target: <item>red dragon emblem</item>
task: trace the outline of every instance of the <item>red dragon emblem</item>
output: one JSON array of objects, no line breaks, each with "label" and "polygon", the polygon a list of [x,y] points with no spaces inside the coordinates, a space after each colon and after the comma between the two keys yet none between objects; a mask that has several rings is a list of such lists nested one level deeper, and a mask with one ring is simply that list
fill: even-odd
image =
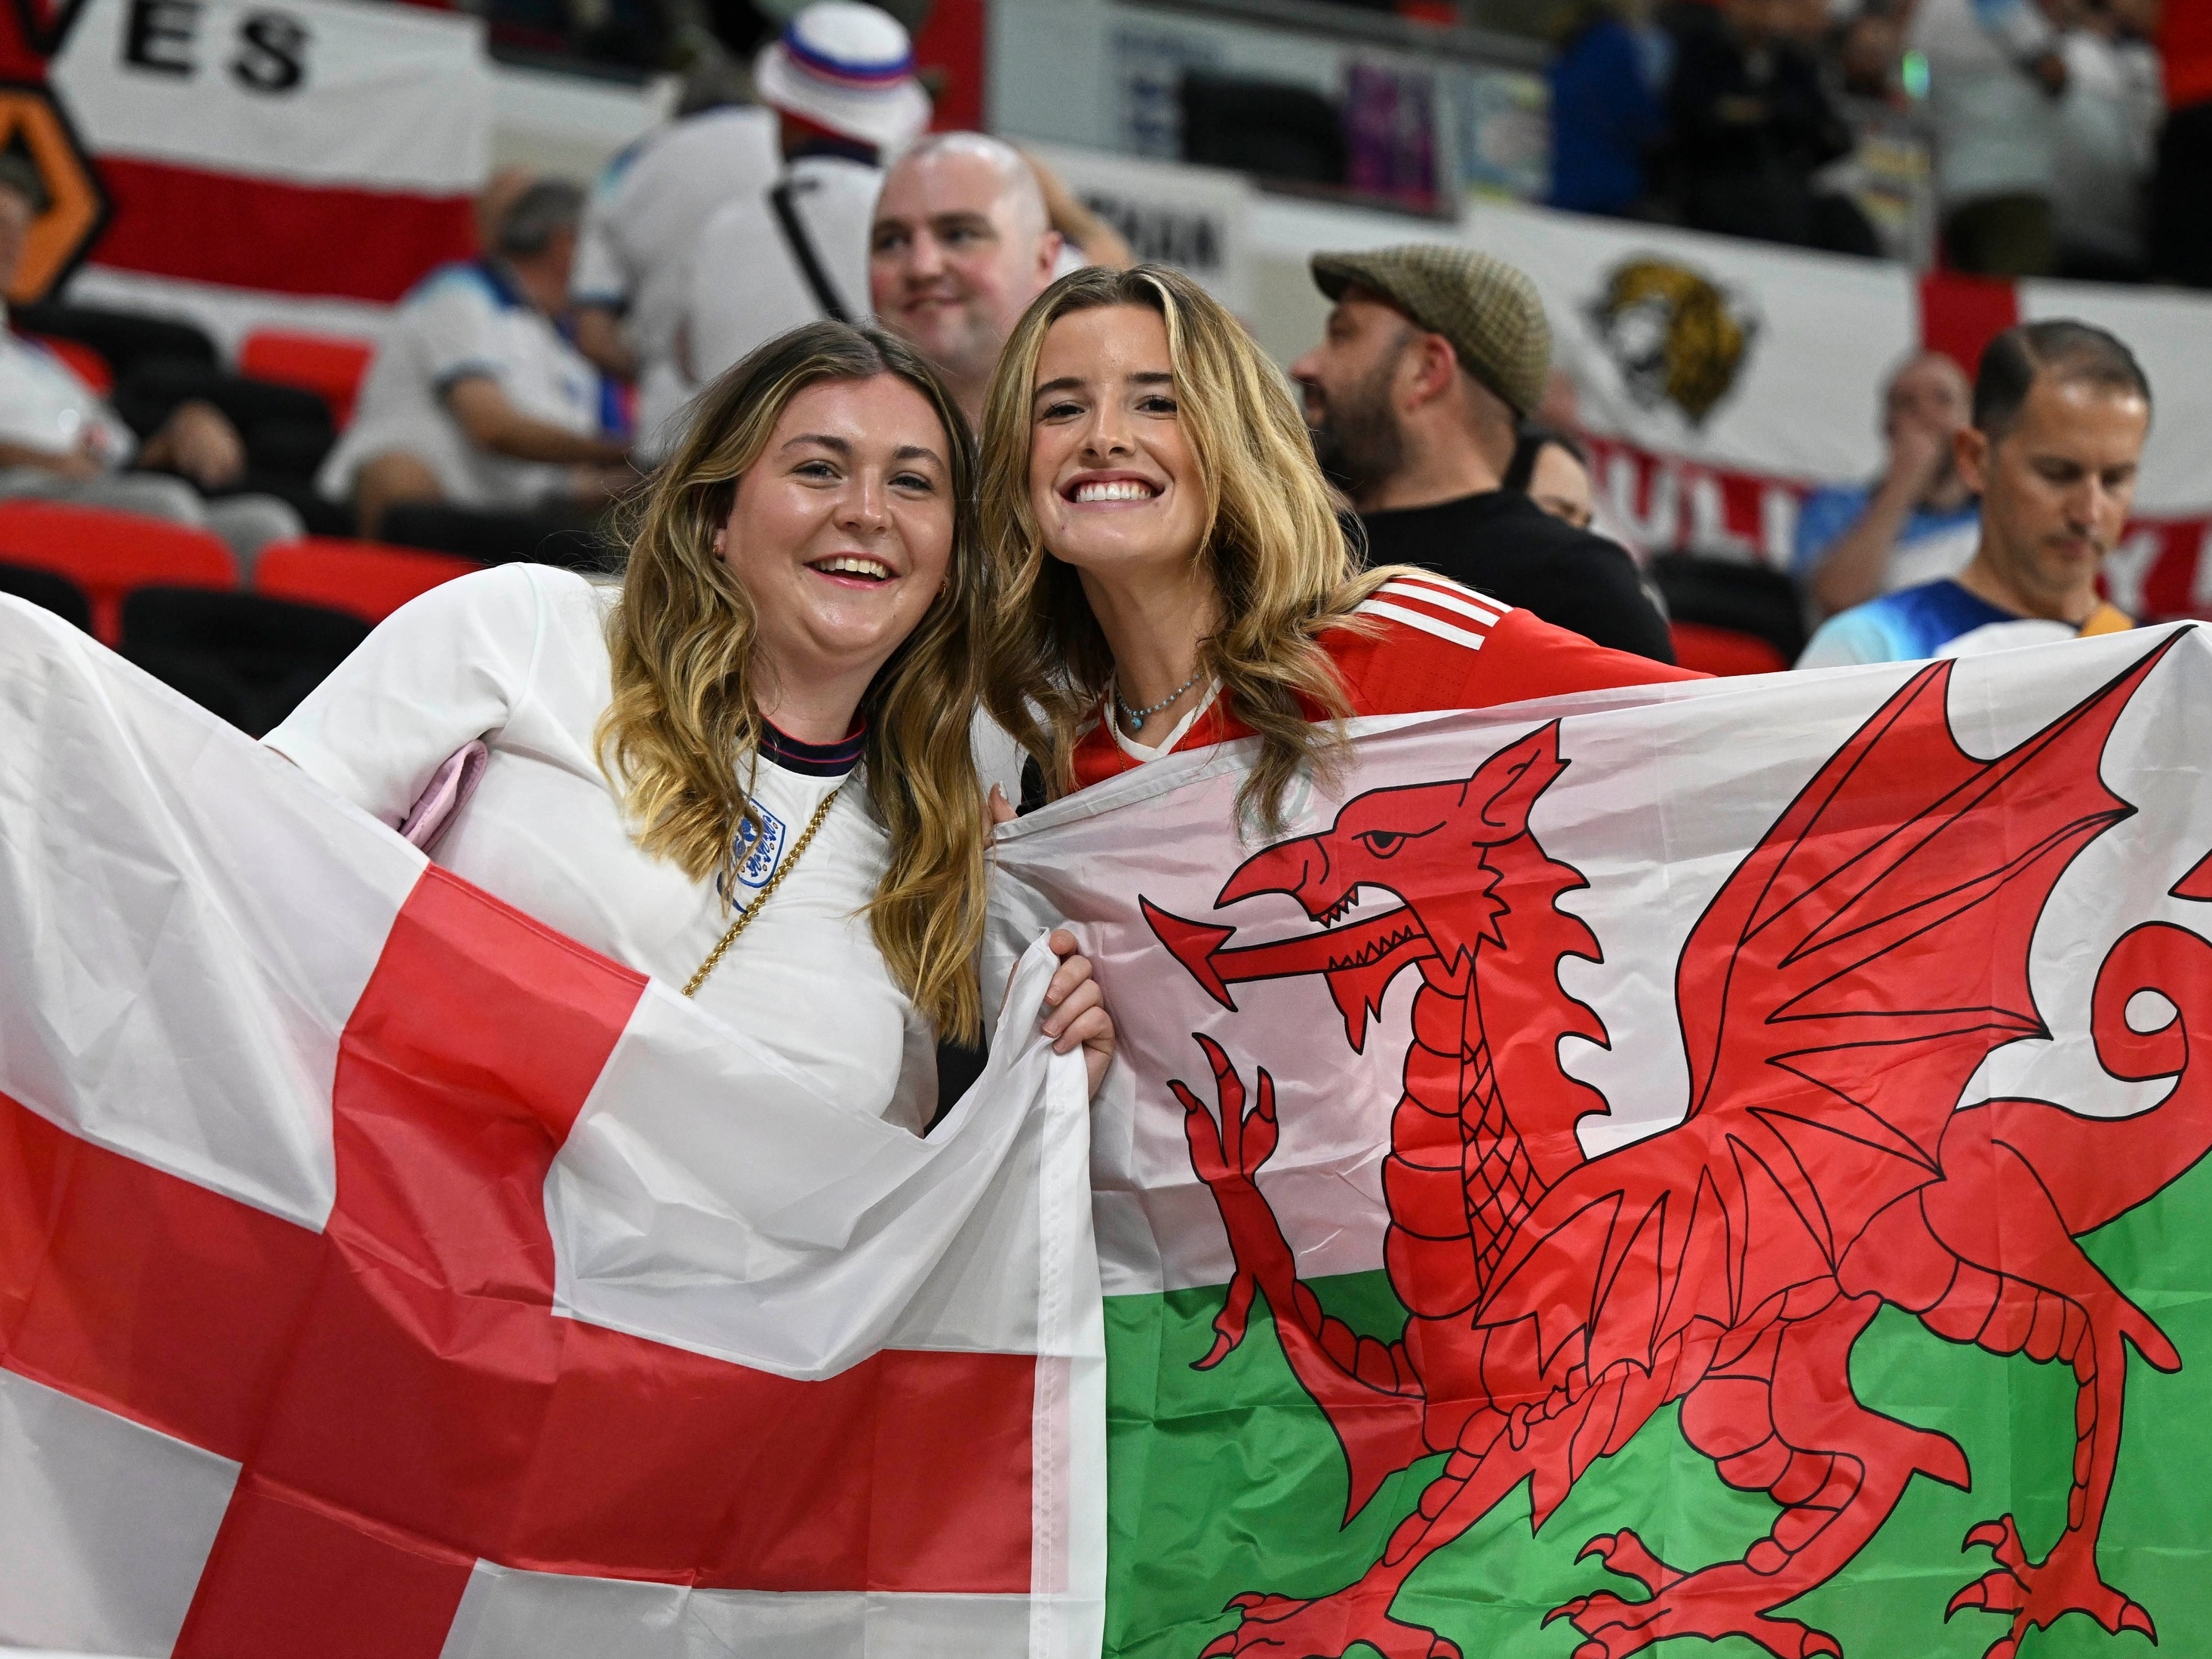
[{"label": "red dragon emblem", "polygon": [[[2212,1145],[2212,1076],[2189,1056],[2212,1042],[2212,942],[2163,921],[2134,927],[2102,961],[2090,1016],[2099,1060],[2118,1079],[2177,1080],[2157,1108],[2123,1120],[2091,1119],[2038,1099],[1958,1103],[1985,1056],[2045,1030],[2027,978],[2031,939],[2052,888],[2077,853],[2134,809],[2106,789],[2098,769],[2113,723],[2172,641],[1997,759],[1965,754],[1947,721],[1948,662],[1917,673],[1826,763],[1725,883],[1686,939],[1675,981],[1692,1091],[1682,1123],[1593,1158],[1583,1155],[1576,1123],[1607,1103],[1559,1067],[1563,1034],[1605,1042],[1601,1023],[1558,982],[1563,958],[1601,959],[1595,936],[1556,902],[1584,882],[1538,844],[1529,811],[1565,769],[1553,724],[1495,753],[1465,780],[1374,790],[1348,801],[1329,830],[1267,847],[1230,876],[1217,907],[1285,894],[1324,931],[1265,944],[1231,945],[1231,930],[1143,908],[1158,937],[1220,1004],[1244,981],[1323,975],[1355,1050],[1398,975],[1420,975],[1384,1179],[1388,1279],[1409,1314],[1401,1340],[1385,1344],[1324,1316],[1256,1179],[1278,1140],[1272,1079],[1260,1070],[1253,1104],[1230,1056],[1203,1035],[1220,1115],[1178,1081],[1194,1168],[1214,1194],[1236,1263],[1207,1368],[1242,1341],[1255,1295],[1266,1297],[1287,1360],[1341,1441],[1356,1512],[1389,1475],[1435,1453],[1448,1460],[1364,1577],[1316,1601],[1251,1591],[1206,1655],[1341,1656],[1363,1643],[1390,1659],[1458,1659],[1455,1644],[1389,1613],[1406,1577],[1528,1479],[1540,1528],[1593,1462],[1620,1449],[1661,1406],[1680,1398],[1681,1432],[1733,1487],[1770,1494],[1780,1514],[1741,1559],[1696,1567],[1664,1563],[1626,1528],[1584,1547],[1645,1595],[1587,1594],[1555,1610],[1583,1635],[1574,1659],[1619,1659],[1672,1638],[1742,1636],[1783,1659],[1842,1653],[1833,1637],[1775,1612],[1841,1571],[1885,1522],[1916,1473],[1966,1488],[1970,1472],[1957,1443],[1862,1407],[1850,1391],[1850,1350],[1885,1303],[1948,1340],[2071,1367],[2079,1391],[2067,1527],[2045,1559],[2030,1560],[2010,1515],[1974,1527],[1962,1547],[1988,1547],[1996,1563],[1948,1604],[2008,1618],[1989,1659],[2012,1659],[2026,1634],[2073,1612],[2155,1638],[2150,1613],[2100,1577],[2097,1542],[2116,1468],[2130,1345],[2160,1371],[2179,1368],[2175,1347],[2075,1242],[2174,1181]],[[2165,1024],[2138,1031],[2126,1011],[2148,989],[2172,1005]],[[2172,890],[2212,901],[2212,857]],[[1364,889],[1401,902],[1352,921]]]}]

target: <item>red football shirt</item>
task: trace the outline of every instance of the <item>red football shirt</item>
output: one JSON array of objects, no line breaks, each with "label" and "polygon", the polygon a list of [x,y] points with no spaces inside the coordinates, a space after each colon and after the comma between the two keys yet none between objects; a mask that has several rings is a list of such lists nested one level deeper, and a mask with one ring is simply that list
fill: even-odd
[{"label": "red football shirt", "polygon": [[[1372,629],[1334,629],[1322,637],[1343,682],[1353,716],[1381,715],[1483,708],[1577,691],[1705,678],[1697,673],[1604,647],[1441,577],[1424,573],[1395,577],[1358,608]],[[1073,756],[1077,787],[1089,787],[1144,763],[1119,744],[1102,708],[1101,718],[1081,739]],[[1249,733],[1216,702],[1197,718],[1173,746],[1174,752],[1197,749]]]}]

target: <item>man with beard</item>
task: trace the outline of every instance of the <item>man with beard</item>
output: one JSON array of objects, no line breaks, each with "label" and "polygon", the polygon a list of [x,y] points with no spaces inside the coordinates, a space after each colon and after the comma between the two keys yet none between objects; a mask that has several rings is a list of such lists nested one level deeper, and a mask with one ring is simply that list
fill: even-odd
[{"label": "man with beard", "polygon": [[1978,533],[1978,504],[1954,462],[1954,437],[1968,422],[1972,391],[1963,368],[1941,352],[1920,352],[1903,364],[1885,389],[1883,430],[1888,454],[1881,477],[1873,484],[1833,486],[1814,491],[1801,506],[1796,533],[1796,573],[1823,614],[1838,613],[1887,592],[1957,574],[1972,556]]},{"label": "man with beard", "polygon": [[2100,596],[2095,585],[2101,562],[2116,544],[2128,519],[2152,411],[2149,384],[2129,348],[2105,330],[2062,319],[2019,325],[1997,337],[1984,352],[1973,391],[1972,423],[1954,437],[1958,471],[1982,501],[1978,546],[1960,575],[1893,592],[1832,618],[1817,631],[1797,665],[1800,668],[1957,657],[2132,628],[2132,620]]},{"label": "man with beard", "polygon": [[1524,493],[1500,487],[1515,452],[1519,424],[1541,401],[1550,362],[1550,330],[1534,284],[1518,270],[1479,252],[1441,245],[1411,245],[1360,253],[1316,253],[1310,262],[1316,283],[1334,303],[1322,343],[1292,364],[1322,466],[1348,494],[1364,528],[1371,563],[1409,563],[1435,571],[1603,645],[1674,662],[1667,623],[1640,585],[1633,560],[1619,545],[1544,513]]}]

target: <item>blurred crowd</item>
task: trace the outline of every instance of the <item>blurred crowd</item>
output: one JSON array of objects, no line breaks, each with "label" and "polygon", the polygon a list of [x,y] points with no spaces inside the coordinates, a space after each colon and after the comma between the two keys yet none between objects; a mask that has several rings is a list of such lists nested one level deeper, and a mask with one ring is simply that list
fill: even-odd
[{"label": "blurred crowd", "polygon": [[1866,157],[1905,124],[1929,143],[1940,258],[1950,269],[1990,276],[2212,283],[2212,7],[2157,0],[1581,0],[1571,11],[1552,70],[1554,205],[1853,254],[1893,252],[1867,209]]},{"label": "blurred crowd", "polygon": [[[769,341],[821,318],[875,323],[926,358],[972,427],[1026,416],[985,407],[1000,354],[1025,311],[1059,277],[1086,266],[1129,266],[1130,250],[1034,158],[981,132],[932,132],[906,27],[861,0],[814,0],[755,56],[749,101],[707,84],[676,118],[630,147],[592,185],[514,173],[496,177],[480,204],[481,256],[433,270],[397,306],[342,429],[319,398],[224,370],[194,331],[151,319],[20,315],[0,341],[0,495],[163,518],[222,538],[246,587],[271,545],[297,548],[303,532],[376,538],[477,561],[605,564],[620,524],[610,515],[678,442],[701,392]],[[1632,544],[1598,494],[1556,370],[1544,300],[1524,272],[1460,245],[1434,242],[1313,256],[1311,279],[1330,305],[1326,327],[1289,368],[1349,532],[1374,562],[1419,565],[1609,647],[1731,672],[1954,653],[2132,624],[2100,596],[2099,572],[2125,527],[2151,411],[2151,384],[2124,342],[2079,322],[2039,321],[2002,334],[1975,364],[1921,353],[1895,368],[1879,412],[1887,454],[1878,476],[1817,490],[1803,502],[1788,574]],[[1735,161],[1671,176],[1686,217],[1849,241],[1848,208],[1801,179],[1752,136],[1788,118],[1809,159],[1827,106],[1814,61],[1778,31],[1752,52],[1745,19],[1784,17],[1799,0],[1729,0],[1725,10],[1669,32],[1674,104],[1712,88],[1703,155]],[[36,179],[0,156],[0,280],[21,256]],[[2028,241],[2016,200],[1964,201],[1953,216],[1990,246]],[[123,371],[96,389],[48,339],[76,328]],[[2081,85],[2065,37],[2053,35],[2051,80]],[[1640,76],[1650,40],[1620,25]]]},{"label": "blurred crowd", "polygon": [[[2160,0],[1565,0],[1553,9],[1552,204],[1583,212],[1640,218],[1848,254],[1935,258],[1972,275],[2212,283],[2212,7]],[[744,65],[796,13],[796,0],[426,0],[483,12],[497,43],[645,69],[676,68],[742,88]],[[1400,0],[1397,11],[1442,21],[1482,9]],[[896,0],[886,9],[912,32],[929,15],[929,0]],[[1907,219],[1931,196],[1936,218],[1932,251]],[[1900,177],[1898,158],[1909,151],[1921,176]]]},{"label": "blurred crowd", "polygon": [[[487,259],[434,276],[406,301],[363,391],[358,417],[323,470],[325,490],[352,501],[372,534],[396,503],[436,500],[461,510],[585,516],[669,448],[697,391],[769,339],[815,318],[872,319],[920,350],[980,429],[986,386],[1018,318],[1057,276],[1085,264],[1127,264],[1128,252],[1033,159],[982,133],[930,133],[904,27],[859,0],[817,0],[755,59],[758,105],[706,100],[617,160],[591,193],[553,181],[524,184],[497,213]],[[1314,257],[1313,280],[1333,305],[1324,335],[1292,365],[1317,449],[1372,560],[1425,566],[1603,644],[1671,661],[1680,634],[1656,562],[1633,558],[1609,526],[1558,390],[1543,301],[1525,274],[1464,248],[1440,243]],[[2007,335],[1979,366],[1923,353],[1898,368],[1881,412],[1887,456],[1879,477],[1819,490],[1803,504],[1775,665],[1929,653],[1978,629],[2109,627],[2095,579],[2124,521],[2149,413],[2149,384],[2122,342],[2078,324],[2038,324]],[[1848,243],[1850,204],[1810,192],[1795,222],[1777,152],[1722,142],[1747,103],[1747,19],[1759,21],[1771,52],[1754,77],[1803,137],[1827,120],[1820,75],[1780,29],[1797,0],[1733,0],[1669,32],[1674,106],[1714,111],[1697,154],[1743,162],[1675,175],[1688,218]],[[599,418],[604,387],[620,387],[632,415],[626,439]],[[489,520],[479,556],[495,557],[512,518]],[[1992,530],[1998,500],[2011,538]]]}]

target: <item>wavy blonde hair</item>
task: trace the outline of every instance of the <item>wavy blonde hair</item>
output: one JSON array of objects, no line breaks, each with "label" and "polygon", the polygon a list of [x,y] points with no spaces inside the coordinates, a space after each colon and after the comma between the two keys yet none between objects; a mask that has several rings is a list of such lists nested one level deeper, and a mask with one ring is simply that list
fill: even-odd
[{"label": "wavy blonde hair", "polygon": [[1238,794],[1239,814],[1273,834],[1281,828],[1283,796],[1301,773],[1334,774],[1343,763],[1348,700],[1320,635],[1352,622],[1351,612],[1392,574],[1367,570],[1346,536],[1284,378],[1236,319],[1187,276],[1158,264],[1140,264],[1124,272],[1092,267],[1061,277],[1034,301],[1012,332],[988,391],[981,447],[981,534],[993,582],[984,706],[1037,760],[1054,794],[1073,786],[1073,752],[1107,691],[1114,660],[1075,570],[1047,549],[1029,496],[1034,390],[1044,338],[1054,323],[1075,312],[1106,307],[1143,306],[1164,319],[1179,416],[1205,494],[1206,521],[1195,556],[1219,598],[1220,629],[1200,644],[1200,665],[1220,683],[1226,711],[1260,737],[1261,755]]},{"label": "wavy blonde hair", "polygon": [[622,795],[637,845],[701,881],[721,873],[725,894],[735,892],[742,824],[762,828],[750,795],[763,732],[754,600],[713,551],[714,533],[726,524],[740,476],[758,459],[792,398],[813,384],[895,375],[925,395],[945,428],[955,520],[948,587],[875,677],[862,699],[867,790],[889,835],[890,860],[868,911],[872,933],[896,981],[944,1035],[972,1041],[981,1030],[975,958],[984,926],[984,811],[969,740],[985,611],[985,578],[972,533],[973,446],[961,413],[933,372],[905,343],[879,331],[823,321],[780,336],[727,371],[702,397],[688,438],[660,471],[634,516],[620,599],[607,621],[614,696],[596,731],[602,768]]}]

